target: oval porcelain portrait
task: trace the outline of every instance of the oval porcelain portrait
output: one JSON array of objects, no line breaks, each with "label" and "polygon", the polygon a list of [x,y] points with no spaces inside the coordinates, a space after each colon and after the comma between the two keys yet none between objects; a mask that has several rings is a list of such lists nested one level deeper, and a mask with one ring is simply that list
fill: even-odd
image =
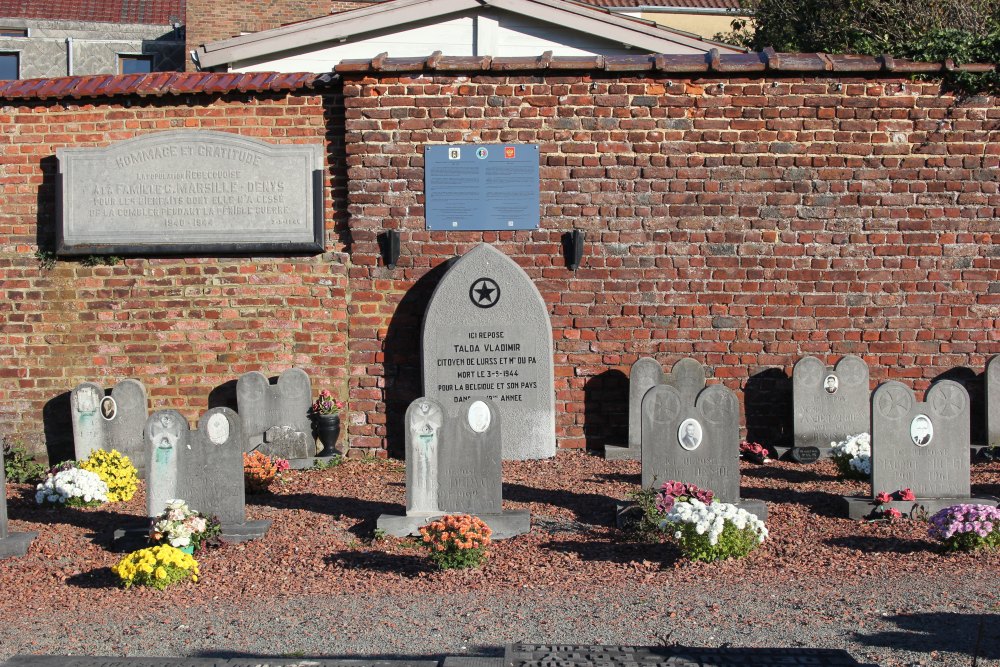
[{"label": "oval porcelain portrait", "polygon": [[825,391],[829,394],[834,394],[837,392],[839,385],[839,381],[837,375],[830,374],[825,377],[823,385]]},{"label": "oval porcelain portrait", "polygon": [[702,441],[703,433],[702,428],[699,422],[692,418],[683,420],[678,429],[678,442],[682,448],[688,451],[692,451],[698,448]]},{"label": "oval porcelain portrait", "polygon": [[927,446],[933,438],[933,426],[931,420],[926,415],[920,414],[913,418],[910,427],[910,436],[913,443],[919,447]]},{"label": "oval porcelain portrait", "polygon": [[468,422],[473,431],[479,433],[483,433],[489,428],[491,421],[491,416],[489,407],[483,401],[476,401],[470,405],[468,412]]},{"label": "oval porcelain portrait", "polygon": [[113,397],[108,396],[108,397],[103,398],[100,404],[101,414],[105,420],[112,420],[116,416],[117,410],[117,404]]}]

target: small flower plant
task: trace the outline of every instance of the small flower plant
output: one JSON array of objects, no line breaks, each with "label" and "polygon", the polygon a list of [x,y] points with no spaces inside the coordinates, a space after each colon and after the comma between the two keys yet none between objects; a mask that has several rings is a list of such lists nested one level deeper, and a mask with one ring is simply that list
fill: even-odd
[{"label": "small flower plant", "polygon": [[1000,548],[1000,508],[978,504],[958,504],[941,510],[930,517],[929,535],[941,541],[947,551],[970,551],[982,548]]},{"label": "small flower plant", "polygon": [[763,464],[770,462],[768,449],[761,444],[744,440],[740,444],[740,451],[743,458],[754,463]]},{"label": "small flower plant", "polygon": [[245,490],[249,493],[263,493],[268,491],[275,478],[282,472],[289,469],[290,465],[288,461],[279,457],[270,457],[256,450],[248,454],[243,453]]},{"label": "small flower plant", "polygon": [[189,508],[185,501],[178,499],[167,500],[165,511],[152,520],[149,535],[149,541],[155,545],[169,544],[174,547],[183,549],[187,546],[193,552],[198,551],[203,546],[217,546],[221,532],[221,524],[216,516],[207,517]]},{"label": "small flower plant", "polygon": [[419,529],[423,546],[430,551],[430,559],[440,569],[445,569],[478,567],[488,555],[488,549],[492,532],[485,522],[475,516],[460,514],[458,515],[447,515],[435,520]]},{"label": "small flower plant", "polygon": [[108,486],[108,502],[127,502],[135,495],[138,485],[138,471],[129,458],[116,450],[94,450],[89,457],[79,463],[79,468],[96,473]]},{"label": "small flower plant", "polygon": [[693,497],[675,503],[661,524],[661,529],[672,535],[687,558],[706,562],[746,556],[768,537],[768,531],[764,523],[754,515],[730,503],[711,502],[707,503]]},{"label": "small flower plant", "polygon": [[871,442],[869,433],[853,435],[840,442],[831,442],[831,457],[836,465],[842,477],[853,479],[867,480],[871,474]]},{"label": "small flower plant", "polygon": [[177,582],[190,579],[197,584],[199,576],[199,566],[194,557],[167,543],[143,549],[128,554],[112,567],[112,572],[117,575],[122,586],[127,589],[134,585],[139,586],[150,586],[160,591]]},{"label": "small flower plant", "polygon": [[74,507],[93,507],[108,502],[108,486],[97,473],[70,465],[63,464],[48,474],[43,482],[37,485],[35,498],[38,504],[50,504]]},{"label": "small flower plant", "polygon": [[319,396],[310,408],[310,415],[316,416],[338,415],[345,405],[342,401],[334,399],[330,391],[325,389],[320,391]]}]

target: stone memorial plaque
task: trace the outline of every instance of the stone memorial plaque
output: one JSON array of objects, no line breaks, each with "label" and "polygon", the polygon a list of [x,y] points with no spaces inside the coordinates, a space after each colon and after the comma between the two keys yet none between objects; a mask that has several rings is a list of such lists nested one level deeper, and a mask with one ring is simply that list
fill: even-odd
[{"label": "stone memorial plaque", "polygon": [[820,457],[820,450],[818,447],[810,446],[803,446],[799,447],[793,447],[790,452],[791,458],[798,463],[805,464],[809,464],[817,462]]},{"label": "stone memorial plaque", "polygon": [[503,458],[521,460],[547,458],[555,455],[555,416],[552,331],[546,305],[530,278],[513,260],[489,245],[480,244],[456,262],[447,272],[435,290],[425,313],[422,329],[422,359],[424,394],[449,410],[477,396],[489,397],[496,405],[503,422]]},{"label": "stone memorial plaque", "polygon": [[61,220],[57,250],[60,255],[112,254],[246,253],[252,251],[291,252],[323,252],[323,145],[277,145],[231,133],[205,130],[170,130],[114,143],[102,148],[63,148],[57,150],[61,183],[59,209]]},{"label": "stone memorial plaque", "polygon": [[652,388],[664,382],[664,373],[660,364],[656,359],[646,357],[637,359],[631,367],[629,377],[628,422],[628,442],[626,447],[605,446],[605,458],[611,460],[627,459],[632,460],[639,460],[641,455],[641,401],[646,392]]},{"label": "stone memorial plaque", "polygon": [[84,382],[71,391],[70,400],[74,441],[74,455],[77,460],[86,459],[93,451],[106,448],[106,421],[101,415],[101,403],[105,395],[103,387],[91,382]]},{"label": "stone memorial plaque", "polygon": [[985,374],[986,411],[987,417],[986,421],[987,437],[986,445],[990,447],[1000,447],[1000,355],[990,358],[986,365]]},{"label": "stone memorial plaque", "polygon": [[267,455],[290,459],[310,458],[315,455],[315,439],[312,435],[312,426],[308,414],[312,401],[311,383],[308,374],[300,368],[289,368],[280,375],[276,384],[272,385],[264,374],[254,370],[243,375],[236,382],[237,403],[245,439],[244,447],[247,453],[258,449]]},{"label": "stone memorial plaque", "polygon": [[872,399],[872,481],[873,495],[882,491],[891,492],[910,487],[918,498],[967,498],[970,494],[970,404],[966,390],[957,382],[947,380],[936,383],[927,390],[925,403],[917,402],[909,388],[900,382],[886,382],[877,389]]},{"label": "stone memorial plaque", "polygon": [[116,384],[112,389],[110,398],[114,401],[116,408],[114,414],[105,427],[107,438],[106,448],[116,450],[129,457],[141,477],[146,475],[148,452],[144,443],[143,432],[148,415],[147,394],[144,385],[136,379],[125,379]]},{"label": "stone memorial plaque", "polygon": [[453,406],[445,406],[431,398],[421,397],[411,403],[405,415],[406,433],[406,516],[383,514],[377,520],[377,528],[398,537],[417,534],[420,527],[445,514],[473,514],[490,526],[494,539],[503,539],[530,531],[530,514],[526,511],[503,511],[502,506],[502,467],[503,417],[496,403],[487,398],[474,396],[470,400]]},{"label": "stone memorial plaque", "polygon": [[37,532],[8,532],[8,520],[5,463],[2,446],[0,448],[0,559],[25,555],[33,539],[37,536]]},{"label": "stone memorial plaque", "polygon": [[440,404],[432,399],[420,398],[411,403],[407,410],[405,418],[406,430],[406,515],[411,516],[428,516],[440,514],[438,502],[439,481],[438,477],[439,463],[439,450],[444,420],[444,412]]},{"label": "stone memorial plaque", "polygon": [[817,447],[823,452],[828,452],[832,442],[841,441],[852,435],[868,432],[870,425],[870,413],[869,370],[867,364],[859,357],[848,355],[840,359],[833,368],[828,368],[821,360],[810,356],[804,357],[795,364],[792,377],[793,395],[793,414],[794,444],[798,447]]},{"label": "stone memorial plaque", "polygon": [[672,386],[664,384],[653,388],[644,397],[642,405],[642,488],[657,487],[668,479],[693,484],[701,488],[712,490],[721,502],[739,503],[739,407],[735,395],[726,387],[719,385],[708,386],[700,393],[693,405],[686,403],[680,392]]},{"label": "stone memorial plaque", "polygon": [[645,667],[786,667],[794,665],[811,665],[817,667],[857,667],[858,663],[846,651],[830,649],[786,648],[724,648],[669,646],[652,647],[516,643],[506,646],[503,667],[637,667],[641,665]]},{"label": "stone memorial plaque", "polygon": [[457,418],[449,420],[439,456],[439,482],[438,503],[441,510],[448,513],[489,514],[500,514],[502,510],[502,494],[501,490],[502,470],[501,416],[495,404],[488,399],[475,398],[457,407]]}]

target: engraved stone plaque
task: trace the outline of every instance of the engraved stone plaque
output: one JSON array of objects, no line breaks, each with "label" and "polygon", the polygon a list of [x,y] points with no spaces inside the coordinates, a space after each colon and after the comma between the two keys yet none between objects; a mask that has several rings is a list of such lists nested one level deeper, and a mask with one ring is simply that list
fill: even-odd
[{"label": "engraved stone plaque", "polygon": [[319,145],[277,145],[225,132],[198,130],[179,130],[155,133],[97,148],[64,148],[57,151],[61,179],[58,254],[67,255],[103,253],[126,254],[179,254],[191,252],[243,253],[252,251],[317,252],[323,251],[322,189],[323,147]]},{"label": "engraved stone plaque", "polygon": [[793,421],[795,446],[828,448],[832,442],[844,440],[849,436],[867,432],[869,428],[869,370],[867,364],[859,357],[848,355],[840,359],[834,368],[828,368],[820,359],[811,356],[803,357],[794,365],[792,378],[794,417]]}]

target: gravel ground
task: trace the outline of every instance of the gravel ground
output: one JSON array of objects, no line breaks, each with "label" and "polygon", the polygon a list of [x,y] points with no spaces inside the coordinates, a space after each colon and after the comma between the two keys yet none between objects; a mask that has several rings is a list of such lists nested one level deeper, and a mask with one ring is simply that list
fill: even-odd
[{"label": "gravel ground", "polygon": [[[326,471],[287,472],[270,494],[248,496],[248,518],[275,521],[267,538],[199,554],[203,580],[163,591],[116,589],[110,568],[121,555],[109,551],[110,530],[143,514],[142,492],[129,503],[84,510],[36,508],[30,486],[8,485],[10,529],[40,532],[27,556],[0,563],[0,658],[26,653],[152,656],[359,656],[410,657],[464,654],[500,655],[504,644],[513,641],[655,645],[845,648],[859,661],[884,665],[951,665],[1000,666],[1000,552],[945,555],[927,538],[924,523],[871,524],[840,519],[839,496],[864,492],[865,484],[837,480],[832,463],[743,465],[743,496],[768,501],[770,539],[746,559],[713,564],[688,564],[670,544],[642,543],[613,527],[614,503],[639,484],[638,462],[611,462],[581,453],[561,452],[555,460],[504,463],[505,507],[533,511],[532,533],[495,544],[488,565],[477,571],[435,572],[412,541],[373,537],[378,514],[401,512],[404,494],[402,463],[353,461]],[[973,466],[973,492],[1000,496],[1000,462]]]}]

